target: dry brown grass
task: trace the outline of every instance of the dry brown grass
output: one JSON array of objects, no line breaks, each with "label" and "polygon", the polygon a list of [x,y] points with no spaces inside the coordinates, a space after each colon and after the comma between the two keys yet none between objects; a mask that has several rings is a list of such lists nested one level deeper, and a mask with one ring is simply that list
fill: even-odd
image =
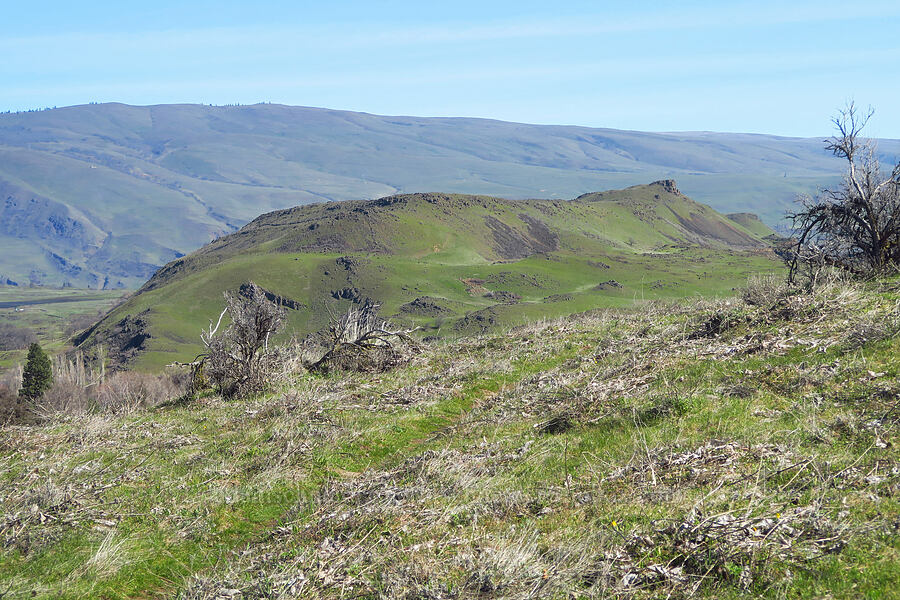
[{"label": "dry brown grass", "polygon": [[188,391],[189,383],[187,375],[176,370],[157,375],[137,372],[116,372],[101,380],[94,379],[83,370],[75,369],[57,369],[52,387],[34,404],[34,411],[45,420],[65,415],[81,415],[93,412],[123,414],[155,407],[183,396]]}]

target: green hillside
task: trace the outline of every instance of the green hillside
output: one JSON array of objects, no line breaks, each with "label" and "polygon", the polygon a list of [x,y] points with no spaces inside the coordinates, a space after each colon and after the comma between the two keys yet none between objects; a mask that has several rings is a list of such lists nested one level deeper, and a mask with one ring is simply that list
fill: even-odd
[{"label": "green hillside", "polygon": [[252,280],[270,292],[291,301],[288,333],[302,336],[319,330],[328,322],[324,304],[340,305],[370,297],[384,304],[382,311],[399,321],[423,327],[424,334],[446,338],[606,306],[625,306],[643,300],[729,293],[751,273],[780,269],[779,263],[760,235],[679,193],[672,180],[615,191],[584,195],[572,201],[548,200],[515,201],[483,196],[420,194],[392,196],[376,200],[318,204],[265,214],[239,230],[163,267],[140,291],[78,340],[84,350],[102,344],[113,360],[141,370],[155,370],[173,361],[189,359],[199,352],[199,331],[222,310],[222,292]]},{"label": "green hillside", "polygon": [[[568,198],[593,190],[616,188],[673,177],[690,196],[723,212],[753,211],[771,226],[780,222],[796,195],[836,181],[842,166],[823,150],[821,140],[738,134],[688,133],[648,133],[576,127],[528,125],[478,119],[396,117],[280,105],[214,107],[198,105],[135,106],[100,104],[0,116],[0,260],[0,282],[99,287],[138,287],[160,266],[244,224],[260,213],[314,202],[368,198],[432,189],[517,198],[547,197]],[[881,140],[880,148],[887,158],[900,151],[897,141]]]},{"label": "green hillside", "polygon": [[5,598],[241,600],[258,599],[421,599],[450,600],[548,598],[895,599],[900,588],[900,416],[897,411],[900,394],[900,281],[825,286],[810,294],[789,291],[772,279],[755,284],[749,303],[736,298],[652,303],[629,309],[606,309],[481,336],[424,344],[400,368],[377,374],[341,373],[327,376],[291,371],[275,375],[271,392],[242,401],[209,394],[129,411],[127,388],[106,412],[50,414],[42,425],[0,425],[0,586]]},{"label": "green hillside", "polygon": [[762,222],[758,215],[751,213],[733,213],[726,216],[730,219],[755,235],[763,238],[778,235],[771,227]]}]

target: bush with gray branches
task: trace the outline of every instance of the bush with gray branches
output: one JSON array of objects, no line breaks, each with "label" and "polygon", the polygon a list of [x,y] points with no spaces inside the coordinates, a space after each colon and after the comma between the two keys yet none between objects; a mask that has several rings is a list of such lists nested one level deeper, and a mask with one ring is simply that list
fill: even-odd
[{"label": "bush with gray branches", "polygon": [[805,273],[812,280],[824,269],[834,268],[857,275],[876,275],[897,270],[900,265],[900,162],[895,165],[889,175],[883,175],[873,142],[859,138],[873,112],[871,108],[862,116],[851,101],[833,120],[838,133],[826,142],[826,149],[847,162],[847,171],[840,186],[833,190],[825,190],[819,197],[802,199],[802,210],[790,216],[796,233],[796,242],[787,256],[792,281],[798,273]]},{"label": "bush with gray branches", "polygon": [[[214,326],[211,322],[208,329],[200,335],[207,350],[191,365],[194,371],[195,387],[197,379],[207,378],[226,397],[243,397],[262,391],[266,386],[267,377],[274,365],[273,354],[269,350],[270,338],[281,330],[285,321],[285,310],[268,299],[264,291],[254,283],[250,282],[236,294],[229,292],[224,293],[226,306]],[[222,333],[217,333],[227,313],[232,321]]]},{"label": "bush with gray branches", "polygon": [[404,354],[401,350],[401,344],[414,345],[411,334],[419,328],[407,329],[398,328],[378,315],[379,305],[367,298],[360,306],[352,306],[342,315],[336,314],[331,308],[326,306],[330,316],[330,325],[320,336],[326,349],[319,359],[306,366],[310,371],[327,373],[333,371],[383,372],[404,361]]}]

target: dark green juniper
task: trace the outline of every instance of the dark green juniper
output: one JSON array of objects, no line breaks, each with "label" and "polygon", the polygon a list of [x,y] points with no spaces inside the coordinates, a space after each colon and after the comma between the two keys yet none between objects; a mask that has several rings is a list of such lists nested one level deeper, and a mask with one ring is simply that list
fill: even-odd
[{"label": "dark green juniper", "polygon": [[38,343],[32,343],[29,349],[23,375],[22,387],[19,392],[20,397],[32,400],[40,398],[52,385],[53,379],[50,359]]}]

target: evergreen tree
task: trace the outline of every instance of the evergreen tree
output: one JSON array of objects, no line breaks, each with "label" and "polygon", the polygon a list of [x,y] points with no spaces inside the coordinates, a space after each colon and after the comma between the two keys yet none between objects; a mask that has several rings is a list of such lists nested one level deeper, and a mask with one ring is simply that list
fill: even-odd
[{"label": "evergreen tree", "polygon": [[37,343],[32,343],[29,349],[23,375],[22,387],[19,392],[19,396],[31,400],[35,400],[41,397],[52,385],[52,374],[50,358]]}]

